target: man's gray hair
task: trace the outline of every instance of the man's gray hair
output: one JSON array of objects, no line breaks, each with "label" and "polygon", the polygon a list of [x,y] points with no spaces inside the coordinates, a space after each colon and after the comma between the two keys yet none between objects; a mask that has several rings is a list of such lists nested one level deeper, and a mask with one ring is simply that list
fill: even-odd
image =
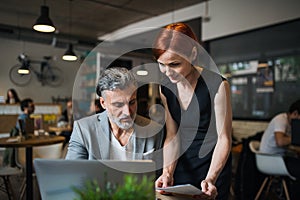
[{"label": "man's gray hair", "polygon": [[126,88],[131,85],[137,86],[137,83],[133,73],[125,68],[121,67],[112,67],[114,68],[109,68],[103,71],[100,76],[99,79],[96,90],[96,92],[99,96],[103,96],[103,91],[107,90],[112,91],[118,89],[122,90]]}]

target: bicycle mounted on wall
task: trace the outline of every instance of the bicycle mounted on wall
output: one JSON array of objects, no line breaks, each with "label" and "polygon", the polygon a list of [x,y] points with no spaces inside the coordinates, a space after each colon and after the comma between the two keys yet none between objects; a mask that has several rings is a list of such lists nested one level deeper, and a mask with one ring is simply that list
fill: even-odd
[{"label": "bicycle mounted on wall", "polygon": [[[20,86],[25,86],[29,84],[31,80],[32,76],[32,74],[36,74],[37,79],[41,84],[43,86],[47,85],[51,87],[56,87],[62,84],[63,80],[62,74],[63,76],[63,74],[62,70],[57,67],[50,65],[49,60],[53,58],[49,56],[44,56],[42,61],[40,61],[30,60],[26,55],[22,54],[18,55],[18,59],[19,63],[15,65],[10,69],[9,74],[10,79],[15,85]],[[35,69],[32,65],[33,64],[40,64],[40,66],[39,70]]]}]

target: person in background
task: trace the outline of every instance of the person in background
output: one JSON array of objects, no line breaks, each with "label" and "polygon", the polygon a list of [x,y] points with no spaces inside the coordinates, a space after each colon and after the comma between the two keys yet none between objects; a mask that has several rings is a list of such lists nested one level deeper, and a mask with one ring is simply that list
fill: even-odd
[{"label": "person in background", "polygon": [[[35,108],[33,100],[29,98],[26,98],[20,102],[20,107],[22,112],[23,113],[18,116],[17,121],[15,127],[12,128],[10,132],[10,137],[14,137],[19,136],[20,132],[22,131],[20,125],[20,123],[22,123],[21,126],[24,127],[26,126],[25,122],[30,116],[30,115],[34,113]],[[3,166],[7,166],[16,167],[17,165],[15,155],[15,148],[6,148],[4,152],[3,159]]]},{"label": "person in background", "polygon": [[288,147],[291,143],[291,123],[292,119],[300,119],[300,99],[291,104],[289,108],[288,112],[281,113],[276,115],[269,123],[267,128],[264,132],[261,140],[260,149],[261,153],[276,154],[281,154],[285,156],[284,158],[288,171],[295,177],[299,180],[300,178],[300,158],[296,156],[290,156],[286,153],[288,153]]},{"label": "person in background", "polygon": [[98,114],[104,111],[105,109],[102,108],[100,101],[100,99],[95,99],[91,101],[90,106],[90,110],[87,114],[89,117],[89,115]]},{"label": "person in background", "polygon": [[16,127],[19,131],[20,129],[19,120],[22,120],[24,123],[26,119],[30,117],[30,115],[34,113],[35,107],[33,100],[31,98],[27,98],[25,99],[20,102],[20,107],[22,112],[23,113],[18,116],[18,119],[16,123]]},{"label": "person in background", "polygon": [[81,118],[85,115],[81,109],[80,109],[77,101],[71,98],[67,101],[65,110],[62,113],[61,117],[59,118],[59,122],[64,126],[66,125],[72,128],[73,126],[74,120],[77,120]]},{"label": "person in background", "polygon": [[126,160],[143,159],[152,159],[155,155],[155,150],[161,146],[162,134],[163,128],[158,124],[136,114],[137,108],[137,83],[132,73],[125,68],[120,68],[116,67],[104,70],[99,79],[96,90],[97,93],[100,97],[101,106],[106,110],[101,113],[96,115],[92,115],[81,119],[74,122],[74,126],[67,152],[66,159],[86,159],[90,160],[101,159]]},{"label": "person in background", "polygon": [[16,90],[11,88],[11,90],[10,88],[7,92],[6,104],[15,104],[20,103],[20,100],[16,91]]},{"label": "person in background", "polygon": [[68,101],[67,101],[65,110],[62,113],[62,115],[60,119],[58,120],[66,123],[68,124],[68,125],[72,127],[73,125],[73,105],[71,97]]},{"label": "person in background", "polygon": [[199,66],[198,62],[206,62],[200,59],[204,52],[201,48],[194,33],[190,27],[183,23],[174,23],[167,26],[160,31],[153,45],[153,54],[158,63],[159,69],[165,76],[160,88],[161,98],[166,111],[166,138],[164,144],[164,167],[162,175],[156,180],[156,187],[165,187],[173,185],[188,184],[192,184],[203,191],[199,198],[208,199],[228,199],[230,194],[231,174],[231,131],[232,115],[230,95],[230,89],[228,81],[219,74],[211,71],[204,66]]},{"label": "person in background", "polygon": [[[58,126],[65,127],[67,127],[71,130],[67,130],[61,131],[62,132],[58,134],[61,136],[63,136],[65,137],[64,146],[69,142],[71,135],[74,121],[73,114],[73,105],[71,97],[68,101],[67,101],[65,110],[63,111],[61,116],[58,122]],[[55,134],[54,132],[53,134]]]}]

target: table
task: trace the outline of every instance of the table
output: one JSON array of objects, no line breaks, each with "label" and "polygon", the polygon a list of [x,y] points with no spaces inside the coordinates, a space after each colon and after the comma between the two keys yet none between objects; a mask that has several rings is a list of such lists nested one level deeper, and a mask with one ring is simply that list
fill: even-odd
[{"label": "table", "polygon": [[48,127],[49,131],[59,132],[66,131],[72,132],[70,131],[72,131],[72,127],[71,126],[59,127],[54,126],[50,126]]},{"label": "table", "polygon": [[289,145],[288,148],[288,150],[292,152],[296,155],[297,155],[298,158],[300,158],[300,146],[293,145]]},{"label": "table", "polygon": [[289,149],[294,151],[298,153],[300,153],[300,146],[293,145],[289,145]]},{"label": "table", "polygon": [[35,146],[41,146],[55,144],[63,142],[66,139],[62,136],[36,136],[32,135],[25,140],[25,139],[17,141],[16,142],[17,137],[10,137],[0,138],[0,147],[11,148],[25,147],[26,149],[26,199],[28,200],[32,200],[33,198],[33,185],[32,174],[33,170],[32,163],[32,148]]},{"label": "table", "polygon": [[48,130],[56,133],[56,135],[58,135],[63,132],[69,132],[71,133],[73,129],[71,126],[58,127],[54,126],[50,126],[49,125]]},{"label": "table", "polygon": [[158,192],[156,192],[156,199],[159,200],[185,200],[194,199],[194,200],[196,199],[191,196],[183,195],[176,195],[178,194],[174,195],[176,194],[172,195],[163,195]]}]

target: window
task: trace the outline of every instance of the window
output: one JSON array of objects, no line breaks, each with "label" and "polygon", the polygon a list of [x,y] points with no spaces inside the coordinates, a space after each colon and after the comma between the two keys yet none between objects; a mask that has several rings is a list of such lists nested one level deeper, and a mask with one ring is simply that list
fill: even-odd
[{"label": "window", "polygon": [[[211,56],[219,68],[221,73],[229,79],[231,86],[233,115],[233,119],[241,119],[268,120],[278,113],[287,111],[290,104],[300,98],[300,39],[299,35],[300,29],[300,20],[298,19],[246,32],[212,40],[206,42]],[[258,67],[262,60],[267,62],[266,67]]]},{"label": "window", "polygon": [[[220,72],[227,77],[230,83],[231,87],[232,103],[233,115],[235,119],[257,119],[268,120],[278,113],[287,111],[289,105],[297,99],[300,99],[300,55],[293,55],[291,56],[285,56],[272,59],[268,59],[268,67],[258,67],[258,61],[248,61],[231,63],[220,65]],[[261,73],[267,73],[267,71],[271,77],[270,79],[263,77],[261,82]],[[271,71],[272,72],[268,72],[267,69]]]}]

